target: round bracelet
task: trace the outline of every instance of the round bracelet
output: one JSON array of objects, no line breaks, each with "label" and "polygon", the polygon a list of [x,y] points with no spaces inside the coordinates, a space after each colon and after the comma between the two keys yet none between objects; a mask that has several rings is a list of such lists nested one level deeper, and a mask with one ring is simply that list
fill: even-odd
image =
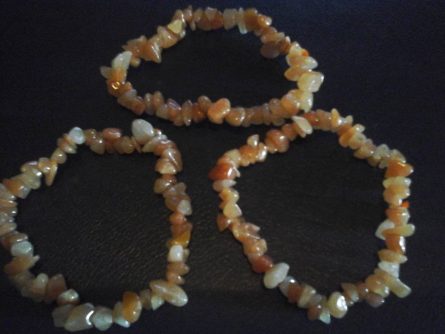
[{"label": "round bracelet", "polygon": [[[390,292],[402,298],[410,294],[411,289],[399,280],[400,264],[408,261],[405,255],[405,237],[411,236],[415,229],[414,225],[408,223],[409,216],[407,197],[411,194],[409,189],[411,181],[408,177],[413,171],[413,167],[407,163],[405,158],[398,150],[390,150],[386,144],[377,146],[363,134],[364,126],[360,124],[353,124],[352,116],[342,117],[335,108],[330,112],[319,110],[305,114],[304,117],[294,116],[291,123],[269,131],[264,142],[260,142],[258,135],[249,137],[245,146],[225,152],[208,175],[214,181],[213,187],[219,194],[222,201],[220,205],[222,212],[218,215],[217,224],[220,231],[229,229],[237,240],[242,243],[244,252],[255,272],[264,273],[263,282],[266,288],[279,288],[288,301],[308,310],[308,318],[312,320],[318,319],[326,323],[330,323],[331,317],[342,318],[350,306],[359,301],[364,300],[373,307],[379,307]],[[288,276],[289,265],[283,262],[275,263],[267,254],[267,243],[259,234],[259,227],[246,221],[238,204],[239,194],[234,188],[236,178],[241,177],[238,168],[265,161],[268,153],[284,152],[288,150],[289,142],[312,133],[314,128],[337,133],[340,145],[354,150],[354,156],[359,159],[366,159],[370,165],[386,169],[383,185],[385,189],[383,195],[385,201],[390,206],[386,211],[387,219],[378,226],[375,235],[385,242],[386,247],[378,252],[379,262],[377,268],[362,282],[341,284],[342,292],[334,292],[328,297],[322,296],[310,284],[297,282],[292,276]]]},{"label": "round bracelet", "polygon": [[[37,161],[29,162],[21,166],[21,174],[0,182],[0,236],[2,245],[10,252],[14,259],[3,268],[5,272],[24,297],[28,297],[37,302],[44,301],[48,303],[57,302],[57,306],[52,313],[55,326],[64,328],[69,331],[79,331],[95,327],[100,330],[106,330],[114,323],[127,328],[140,317],[142,308],[157,310],[165,301],[176,306],[184,306],[188,301],[187,295],[180,286],[185,283],[183,277],[190,271],[186,263],[189,253],[188,245],[190,241],[192,226],[186,217],[192,214],[190,199],[186,192],[186,184],[177,182],[175,175],[182,170],[182,159],[176,145],[157,129],[153,128],[146,120],[134,120],[132,126],[133,136],[122,136],[120,129],[108,128],[100,132],[92,129],[84,130],[76,127],[58,139],[56,148],[50,158],[41,158]],[[100,154],[116,152],[120,154],[142,153],[153,152],[159,158],[154,169],[161,175],[155,182],[154,191],[164,197],[167,208],[172,211],[170,218],[172,238],[167,243],[168,248],[166,278],[151,281],[148,288],[138,293],[128,291],[123,294],[122,301],[116,303],[113,310],[100,306],[94,306],[90,303],[79,304],[79,295],[75,290],[67,288],[65,278],[60,274],[50,277],[43,272],[35,276],[29,271],[39,259],[39,255],[34,255],[34,247],[28,240],[28,236],[16,230],[17,226],[14,221],[17,210],[16,198],[26,199],[31,189],[39,189],[43,175],[47,186],[52,186],[59,165],[65,163],[68,154],[76,154],[77,146],[85,143],[95,153]]]},{"label": "round bracelet", "polygon": [[[150,38],[143,36],[130,40],[123,47],[126,51],[118,54],[113,60],[110,67],[101,67],[101,73],[106,79],[108,92],[117,98],[118,103],[138,115],[145,113],[169,120],[178,126],[184,125],[188,126],[193,122],[198,123],[207,118],[213,123],[220,124],[225,121],[232,126],[246,126],[261,124],[283,125],[285,119],[297,114],[300,110],[309,111],[313,103],[313,93],[318,91],[324,79],[323,73],[312,71],[317,65],[317,61],[309,55],[308,51],[300,46],[297,42],[292,42],[283,32],[279,32],[271,26],[272,18],[259,13],[255,8],[246,9],[226,9],[222,12],[214,8],[198,9],[193,11],[191,7],[182,10],[177,10],[170,23],[165,26],[159,26],[155,35]],[[213,103],[207,96],[200,96],[196,102],[186,101],[181,105],[172,99],[165,99],[159,90],[152,94],[148,93],[141,97],[127,79],[127,73],[130,65],[135,67],[139,66],[141,59],[161,63],[162,50],[171,47],[185,37],[187,24],[193,31],[198,28],[206,31],[224,28],[228,30],[237,26],[242,34],[252,31],[260,38],[263,44],[260,51],[265,58],[275,58],[281,55],[285,55],[289,67],[284,74],[287,79],[297,82],[297,88],[291,90],[280,99],[275,98],[264,104],[248,108],[240,107],[231,107],[230,101],[226,98],[219,99]]]}]

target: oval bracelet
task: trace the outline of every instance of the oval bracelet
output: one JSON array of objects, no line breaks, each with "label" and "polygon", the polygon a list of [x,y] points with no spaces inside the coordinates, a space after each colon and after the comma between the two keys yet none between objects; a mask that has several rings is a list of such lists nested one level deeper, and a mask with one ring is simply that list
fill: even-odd
[{"label": "oval bracelet", "polygon": [[[111,62],[111,67],[101,67],[101,73],[106,79],[108,92],[117,98],[118,103],[138,115],[145,113],[168,120],[179,126],[200,122],[207,118],[213,123],[220,124],[224,121],[233,126],[245,126],[265,124],[283,125],[285,119],[289,118],[302,110],[307,112],[311,109],[313,102],[313,93],[318,91],[324,79],[323,74],[312,70],[318,65],[316,60],[310,56],[308,51],[300,46],[297,42],[291,42],[290,37],[272,27],[272,18],[259,13],[255,8],[245,9],[226,9],[222,12],[214,8],[198,9],[194,10],[189,7],[183,10],[177,10],[170,23],[165,26],[158,26],[156,34],[149,38],[142,35],[136,39],[129,40],[123,47],[126,51],[118,54]],[[224,28],[228,30],[237,26],[241,33],[254,32],[261,40],[263,44],[260,51],[265,58],[275,58],[281,55],[285,55],[289,67],[284,74],[287,79],[297,82],[297,88],[291,90],[280,99],[274,98],[267,103],[249,108],[239,107],[232,107],[230,101],[226,98],[222,98],[213,103],[207,96],[200,96],[196,103],[188,100],[181,105],[173,99],[165,99],[161,92],[148,93],[141,97],[126,78],[129,66],[137,67],[142,60],[160,63],[162,59],[162,50],[173,46],[185,37],[187,25],[192,30],[201,29],[206,31]]]},{"label": "oval bracelet", "polygon": [[[264,273],[263,282],[265,287],[269,289],[278,287],[289,302],[307,310],[309,320],[319,319],[325,323],[330,323],[331,317],[342,318],[354,303],[364,300],[373,307],[377,307],[384,303],[384,299],[392,292],[401,299],[410,294],[411,289],[399,280],[400,265],[408,260],[405,254],[405,237],[411,236],[415,229],[414,225],[409,223],[408,201],[404,201],[410,194],[411,180],[407,177],[413,172],[413,168],[398,150],[390,150],[386,144],[377,146],[363,134],[364,126],[360,124],[353,124],[353,116],[343,117],[334,109],[330,112],[319,110],[309,112],[302,117],[294,116],[291,123],[286,124],[279,129],[268,130],[264,143],[259,141],[259,135],[250,136],[244,146],[226,152],[219,160],[209,174],[209,178],[214,181],[213,187],[221,199],[220,209],[223,211],[218,215],[217,224],[220,231],[228,229],[243,246],[244,253],[248,259],[254,272]],[[341,284],[342,292],[334,292],[328,297],[320,295],[310,284],[298,282],[292,276],[288,276],[289,265],[283,262],[275,263],[267,254],[267,243],[259,234],[260,227],[246,221],[238,204],[239,194],[235,189],[236,178],[240,177],[238,167],[246,167],[257,162],[264,162],[268,154],[287,152],[289,143],[299,137],[303,138],[312,133],[314,128],[338,134],[340,146],[353,149],[355,158],[366,160],[373,166],[386,169],[383,196],[385,201],[389,206],[386,212],[387,219],[379,225],[375,233],[376,237],[384,241],[386,247],[378,252],[379,262],[377,268],[362,282]]]},{"label": "oval bracelet", "polygon": [[[21,168],[21,174],[4,180],[0,187],[0,237],[2,245],[13,255],[12,261],[4,266],[4,270],[13,284],[18,288],[22,295],[38,302],[44,301],[48,303],[56,302],[57,306],[52,313],[55,326],[64,328],[69,331],[79,331],[95,327],[100,330],[106,330],[114,323],[127,328],[140,317],[142,308],[155,310],[161,306],[165,301],[178,307],[183,306],[189,301],[187,295],[180,286],[185,282],[183,276],[190,272],[186,262],[189,256],[188,245],[191,237],[192,225],[186,218],[193,213],[184,182],[178,182],[175,175],[183,169],[181,155],[174,142],[170,141],[160,130],[153,128],[151,124],[144,120],[135,120],[132,124],[132,136],[123,136],[120,129],[110,128],[99,131],[91,129],[83,130],[76,127],[58,139],[56,148],[50,158],[43,157],[36,161],[25,163]],[[25,199],[32,190],[40,188],[43,176],[48,187],[53,184],[59,165],[64,164],[68,155],[77,153],[77,145],[86,144],[94,152],[101,155],[106,152],[124,154],[153,152],[158,158],[155,169],[161,176],[155,181],[154,191],[164,197],[166,206],[172,213],[169,218],[172,237],[167,243],[168,248],[166,278],[151,281],[148,288],[138,293],[128,291],[123,294],[122,300],[116,303],[113,310],[102,306],[95,306],[90,303],[79,304],[80,300],[78,293],[73,289],[68,289],[64,276],[58,274],[49,278],[47,274],[41,273],[36,276],[29,271],[41,257],[34,255],[34,248],[27,235],[16,230],[17,198]]]}]

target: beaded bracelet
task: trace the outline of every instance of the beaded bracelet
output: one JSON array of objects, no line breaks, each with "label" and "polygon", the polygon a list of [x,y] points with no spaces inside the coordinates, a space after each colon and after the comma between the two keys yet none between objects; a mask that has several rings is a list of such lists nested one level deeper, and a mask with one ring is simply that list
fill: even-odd
[{"label": "beaded bracelet", "polygon": [[[101,73],[106,79],[108,92],[117,98],[118,103],[138,115],[145,113],[168,120],[179,126],[200,122],[207,118],[213,123],[220,124],[224,121],[233,126],[245,126],[265,124],[283,125],[285,119],[295,115],[301,110],[308,112],[313,105],[313,93],[318,91],[324,79],[323,73],[312,71],[317,65],[317,61],[309,56],[309,52],[296,42],[291,42],[290,37],[272,27],[272,18],[259,13],[254,7],[246,10],[227,9],[222,12],[214,8],[198,9],[193,11],[191,7],[181,10],[177,10],[170,23],[165,26],[159,26],[155,35],[150,38],[143,36],[128,41],[123,47],[126,51],[117,55],[113,60],[110,67],[101,67]],[[297,82],[297,89],[292,89],[280,99],[275,98],[264,104],[248,108],[240,107],[231,107],[230,101],[226,98],[222,98],[213,103],[207,96],[200,96],[196,102],[186,101],[181,105],[173,99],[165,99],[159,90],[152,94],[148,93],[141,97],[127,79],[127,73],[130,65],[136,67],[140,65],[141,59],[158,63],[162,60],[162,50],[169,48],[185,37],[187,24],[192,31],[198,28],[206,31],[219,29],[224,27],[227,31],[237,26],[242,35],[252,31],[261,39],[263,44],[260,51],[265,58],[275,58],[281,55],[285,55],[289,67],[284,74],[288,80]]]},{"label": "beaded bracelet", "polygon": [[[292,123],[283,125],[280,130],[275,129],[269,131],[263,144],[257,135],[249,137],[245,146],[226,152],[219,160],[209,174],[209,178],[214,181],[213,187],[219,194],[222,201],[220,205],[222,212],[218,215],[217,224],[220,231],[229,229],[233,235],[243,246],[244,253],[248,259],[254,272],[264,273],[263,282],[267,289],[278,287],[289,302],[307,310],[309,319],[313,320],[318,319],[328,324],[332,317],[342,318],[354,303],[364,300],[373,307],[379,307],[391,291],[398,297],[403,298],[410,294],[411,289],[399,280],[400,265],[408,260],[405,255],[405,237],[411,236],[415,229],[414,225],[408,223],[409,217],[408,202],[404,201],[410,194],[411,180],[407,177],[413,172],[413,168],[399,151],[389,149],[387,145],[377,146],[363,134],[364,126],[360,124],[354,125],[352,116],[342,117],[334,108],[330,113],[320,110],[309,112],[302,117],[294,116]],[[342,292],[333,292],[328,298],[320,294],[308,283],[298,283],[292,276],[288,276],[289,265],[283,262],[275,263],[267,254],[267,243],[259,234],[260,227],[246,221],[238,204],[239,194],[234,188],[236,178],[240,177],[239,166],[246,167],[257,162],[264,162],[268,154],[287,152],[290,142],[299,137],[303,138],[312,133],[314,128],[338,133],[340,146],[354,149],[354,156],[359,159],[366,159],[371,166],[386,168],[383,195],[385,201],[389,206],[386,212],[387,219],[378,226],[375,235],[385,242],[386,247],[378,252],[379,262],[377,268],[361,283],[341,283]]]},{"label": "beaded bracelet", "polygon": [[[122,136],[120,129],[108,128],[100,132],[92,129],[84,130],[76,127],[58,139],[56,148],[50,158],[41,158],[37,161],[28,162],[21,167],[21,174],[0,182],[0,237],[2,245],[10,252],[14,259],[3,268],[5,272],[24,297],[28,297],[37,302],[51,303],[56,301],[57,306],[52,313],[55,327],[63,327],[69,331],[79,331],[95,327],[100,330],[106,330],[114,323],[127,328],[140,317],[142,308],[155,310],[161,306],[165,301],[175,306],[184,306],[188,301],[187,295],[180,286],[185,282],[183,277],[190,271],[186,263],[189,253],[188,245],[190,241],[192,225],[185,217],[192,214],[190,199],[186,192],[186,184],[177,182],[175,175],[182,170],[182,159],[176,145],[157,129],[153,129],[152,124],[140,119],[132,123],[132,136]],[[50,277],[43,272],[35,276],[29,271],[41,257],[34,255],[34,249],[26,234],[18,232],[14,217],[17,213],[16,198],[26,199],[31,189],[38,189],[41,185],[41,179],[44,175],[46,186],[52,186],[59,166],[67,161],[67,155],[76,153],[77,145],[86,144],[93,152],[100,154],[116,152],[120,154],[143,153],[152,152],[159,157],[154,169],[161,175],[155,182],[154,191],[164,197],[166,206],[172,213],[169,218],[171,225],[172,238],[167,243],[168,249],[166,279],[151,280],[148,288],[138,293],[128,291],[123,294],[122,301],[116,303],[113,310],[102,306],[93,306],[90,302],[79,305],[79,295],[75,290],[67,288],[65,278],[60,274]]]}]

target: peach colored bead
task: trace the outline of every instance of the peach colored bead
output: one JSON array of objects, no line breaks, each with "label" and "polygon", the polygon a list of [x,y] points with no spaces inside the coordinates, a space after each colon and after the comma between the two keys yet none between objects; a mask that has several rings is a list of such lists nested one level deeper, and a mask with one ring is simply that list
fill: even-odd
[{"label": "peach colored bead", "polygon": [[137,293],[127,291],[123,294],[122,309],[122,314],[125,319],[129,322],[132,323],[136,322],[139,318],[141,313],[142,307],[142,305],[139,297]]},{"label": "peach colored bead", "polygon": [[224,164],[219,164],[211,170],[209,174],[209,178],[214,181],[219,180],[229,179],[233,179],[236,177],[237,173],[236,169],[233,165],[226,163],[222,163]]},{"label": "peach colored bead", "polygon": [[229,114],[230,112],[231,105],[229,100],[225,98],[222,98],[217,101],[210,106],[208,110],[208,116],[210,121],[217,124],[222,124],[225,116]]}]

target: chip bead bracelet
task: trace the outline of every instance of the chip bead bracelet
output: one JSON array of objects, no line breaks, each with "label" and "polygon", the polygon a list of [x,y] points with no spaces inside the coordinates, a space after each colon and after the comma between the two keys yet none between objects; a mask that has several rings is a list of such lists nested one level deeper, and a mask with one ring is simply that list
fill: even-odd
[{"label": "chip bead bracelet", "polygon": [[[264,124],[282,125],[285,119],[292,117],[301,111],[309,111],[313,103],[313,93],[318,91],[324,79],[323,74],[313,70],[318,65],[316,60],[310,56],[308,51],[300,46],[297,42],[291,42],[290,37],[272,27],[272,18],[259,13],[255,8],[245,9],[226,9],[222,12],[214,8],[198,9],[194,10],[189,7],[183,10],[177,10],[170,23],[165,26],[159,26],[155,35],[149,38],[142,35],[136,39],[129,40],[123,47],[126,51],[118,54],[111,62],[111,67],[101,67],[100,71],[106,80],[108,92],[117,98],[118,103],[138,115],[145,113],[171,121],[177,126],[190,125],[194,122],[198,123],[208,118],[210,122],[217,124],[225,122],[233,126],[246,126]],[[128,66],[138,67],[142,60],[160,63],[162,59],[162,51],[173,46],[185,37],[187,25],[192,30],[201,29],[206,31],[224,28],[228,30],[237,26],[242,34],[253,31],[261,40],[263,44],[260,51],[265,58],[274,58],[284,54],[289,67],[284,74],[288,80],[297,82],[297,86],[279,99],[275,98],[264,104],[248,108],[240,107],[233,107],[227,98],[221,98],[213,102],[206,96],[200,96],[196,102],[188,100],[181,104],[172,99],[167,99],[158,91],[140,96],[127,79]]]},{"label": "chip bead bracelet", "polygon": [[[0,185],[0,240],[3,247],[9,251],[13,257],[12,261],[4,266],[4,271],[23,296],[30,298],[37,302],[51,303],[56,302],[57,306],[52,313],[55,326],[73,332],[95,327],[100,330],[106,330],[114,323],[126,328],[139,319],[142,308],[155,310],[166,302],[178,307],[183,306],[189,301],[187,295],[181,287],[185,282],[183,276],[190,272],[186,262],[189,256],[188,245],[190,241],[192,225],[186,217],[192,214],[190,199],[186,192],[185,183],[178,182],[175,175],[183,169],[181,155],[174,142],[170,141],[160,130],[154,129],[150,123],[139,119],[132,123],[132,136],[124,136],[119,128],[109,128],[99,131],[91,129],[83,130],[76,127],[58,139],[56,149],[49,158],[43,157],[36,161],[25,163],[21,168],[21,174],[4,180]],[[60,164],[65,164],[68,155],[76,153],[78,145],[86,144],[94,152],[101,155],[106,152],[124,154],[152,152],[159,157],[154,168],[161,176],[155,181],[154,192],[163,196],[167,207],[172,212],[169,218],[172,237],[167,243],[168,250],[167,257],[168,262],[165,279],[151,280],[148,288],[137,293],[130,291],[124,292],[122,300],[116,303],[113,309],[80,302],[79,294],[73,289],[68,289],[64,276],[60,274],[50,277],[43,272],[36,276],[29,271],[41,257],[34,254],[34,248],[26,234],[18,232],[15,217],[17,213],[17,198],[25,199],[31,191],[40,188],[42,177],[47,186],[52,186]]]},{"label": "chip bead bracelet", "polygon": [[[285,124],[279,129],[268,130],[264,143],[260,141],[258,135],[250,136],[244,146],[228,151],[218,160],[217,165],[209,172],[209,178],[214,181],[213,187],[221,199],[220,208],[222,212],[217,216],[217,224],[220,231],[230,230],[235,238],[242,244],[244,253],[248,259],[254,272],[264,274],[263,279],[264,286],[269,289],[278,287],[289,302],[307,310],[308,318],[312,320],[318,319],[327,324],[331,322],[331,317],[342,318],[353,304],[363,300],[373,307],[377,307],[383,304],[385,299],[391,292],[402,299],[411,293],[411,289],[399,279],[400,265],[408,260],[405,254],[405,238],[412,235],[415,229],[413,224],[408,223],[410,216],[408,209],[409,203],[405,200],[410,194],[411,181],[408,177],[413,171],[413,167],[407,163],[405,157],[397,150],[392,150],[385,144],[377,146],[363,134],[364,126],[360,124],[354,124],[351,116],[343,117],[334,109],[330,112],[319,110],[309,112],[302,117],[294,116],[291,123]],[[355,158],[366,160],[372,166],[386,169],[383,184],[384,190],[383,194],[384,200],[389,206],[386,212],[387,219],[378,226],[374,236],[384,241],[386,247],[378,252],[379,262],[376,269],[362,282],[341,284],[342,292],[335,291],[327,297],[317,293],[316,289],[307,283],[299,282],[293,277],[288,275],[289,265],[283,262],[275,263],[267,254],[267,242],[259,235],[260,227],[246,221],[241,209],[237,203],[240,196],[234,187],[236,178],[241,177],[238,168],[265,161],[268,154],[281,153],[288,151],[290,142],[299,137],[303,138],[312,133],[314,128],[338,134],[340,146],[352,148]]]}]

